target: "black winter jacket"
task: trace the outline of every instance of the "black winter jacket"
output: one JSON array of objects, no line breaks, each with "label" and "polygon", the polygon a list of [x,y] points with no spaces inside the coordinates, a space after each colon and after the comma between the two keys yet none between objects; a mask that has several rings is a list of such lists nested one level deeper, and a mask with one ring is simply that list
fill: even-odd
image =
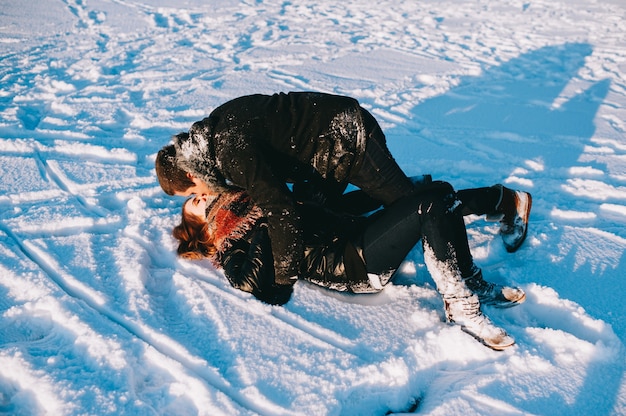
[{"label": "black winter jacket", "polygon": [[267,232],[273,248],[273,265],[276,284],[293,284],[292,278],[298,274],[304,251],[300,220],[286,182],[296,182],[308,180],[327,180],[346,185],[352,172],[358,170],[364,156],[366,136],[361,108],[354,98],[309,92],[283,94],[244,96],[225,103],[213,111],[207,118],[192,125],[188,136],[175,139],[179,167],[217,188],[235,186],[246,190],[256,205],[262,209],[267,219]]},{"label": "black winter jacket", "polygon": [[[369,220],[368,218],[334,214],[317,206],[307,204],[298,206],[298,210],[307,221],[303,221],[304,257],[300,267],[300,278],[330,289],[355,293],[373,293],[381,290],[370,284],[362,257],[358,253],[358,248],[351,242],[352,238],[361,231]],[[258,299],[271,304],[285,304],[289,299],[293,290],[291,285],[276,285],[274,277],[273,259],[268,229],[268,224],[265,218],[261,218],[242,238],[230,242],[229,247],[218,255],[218,261],[232,286],[241,290],[252,293]]]}]

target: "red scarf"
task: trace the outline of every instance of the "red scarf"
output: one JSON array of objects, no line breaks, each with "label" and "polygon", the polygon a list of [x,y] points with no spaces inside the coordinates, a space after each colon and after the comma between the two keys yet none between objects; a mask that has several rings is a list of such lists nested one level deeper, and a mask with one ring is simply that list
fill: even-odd
[{"label": "red scarf", "polygon": [[259,218],[263,216],[261,209],[253,203],[247,193],[241,191],[237,192],[233,191],[227,191],[220,194],[213,200],[208,208],[207,215],[207,220],[209,224],[209,232],[214,236],[214,244],[218,253],[222,253],[231,246],[232,241],[243,237],[254,225]]}]

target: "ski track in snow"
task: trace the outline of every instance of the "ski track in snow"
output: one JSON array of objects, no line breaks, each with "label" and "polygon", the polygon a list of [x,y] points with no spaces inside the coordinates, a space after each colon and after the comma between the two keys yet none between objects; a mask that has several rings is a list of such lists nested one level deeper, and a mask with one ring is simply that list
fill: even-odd
[{"label": "ski track in snow", "polygon": [[[0,289],[0,414],[200,414],[335,415],[403,413],[444,414],[626,414],[624,287],[626,236],[626,56],[625,7],[618,2],[482,1],[458,2],[272,1],[222,0],[208,6],[201,1],[47,0],[45,8],[28,0],[0,6]],[[417,248],[410,254],[401,273],[383,293],[372,296],[347,296],[300,283],[286,307],[269,307],[232,288],[208,263],[178,261],[170,231],[179,219],[181,200],[164,195],[153,172],[153,157],[169,137],[207,115],[216,105],[242,94],[313,89],[355,97],[380,120],[395,158],[410,176],[426,173],[451,182],[457,189],[499,183],[532,191],[534,202],[528,241],[516,255],[505,253],[494,224],[467,217],[468,235],[475,258],[490,280],[523,285],[529,298],[523,306],[502,311],[485,308],[490,317],[517,339],[517,347],[501,353],[488,350],[454,326],[445,324],[440,300]]]}]

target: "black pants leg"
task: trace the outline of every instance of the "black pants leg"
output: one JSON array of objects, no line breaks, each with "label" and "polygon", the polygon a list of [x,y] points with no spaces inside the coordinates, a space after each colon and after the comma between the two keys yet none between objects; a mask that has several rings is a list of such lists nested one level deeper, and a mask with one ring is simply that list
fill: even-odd
[{"label": "black pants leg", "polygon": [[498,186],[493,186],[491,187],[485,187],[461,190],[457,191],[457,197],[462,204],[462,214],[465,215],[473,214],[477,215],[492,214],[496,212],[502,197],[502,188]]},{"label": "black pants leg", "polygon": [[362,108],[362,113],[367,136],[367,141],[364,159],[358,172],[354,173],[349,180],[353,184],[358,187],[371,197],[380,201],[387,206],[391,204],[400,198],[415,192],[415,187],[399,166],[387,148],[385,136],[374,117],[367,111]]},{"label": "black pants leg", "polygon": [[413,247],[422,239],[423,243],[427,243],[438,260],[458,269],[462,278],[474,274],[474,262],[469,248],[465,226],[453,189],[449,184],[443,182],[441,188],[404,197],[389,207],[374,215],[372,221],[357,239],[357,243],[361,248],[368,272],[383,275],[389,275],[395,271]]}]

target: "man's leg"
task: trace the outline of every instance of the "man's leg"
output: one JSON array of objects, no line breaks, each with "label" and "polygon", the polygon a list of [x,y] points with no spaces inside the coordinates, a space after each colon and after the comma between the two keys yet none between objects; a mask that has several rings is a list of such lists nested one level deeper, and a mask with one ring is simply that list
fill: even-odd
[{"label": "man's leg", "polygon": [[364,158],[359,170],[350,176],[349,181],[373,198],[382,201],[387,206],[404,196],[409,195],[415,192],[415,186],[398,165],[387,147],[384,134],[374,117],[366,110],[362,109],[363,120],[367,136],[367,140]]},{"label": "man's leg", "polygon": [[502,187],[495,186],[491,187],[486,187],[467,189],[457,191],[457,196],[462,204],[462,211],[463,215],[467,215],[471,214],[478,215],[493,214],[497,212],[500,203],[502,199]]},{"label": "man's leg", "polygon": [[500,231],[505,247],[510,252],[514,252],[519,248],[526,238],[529,217],[533,199],[529,193],[510,189],[501,185],[489,187],[462,190],[457,192],[458,199],[462,202],[462,211],[463,215],[473,214],[480,215],[486,214],[489,221],[500,221],[501,226]]}]

